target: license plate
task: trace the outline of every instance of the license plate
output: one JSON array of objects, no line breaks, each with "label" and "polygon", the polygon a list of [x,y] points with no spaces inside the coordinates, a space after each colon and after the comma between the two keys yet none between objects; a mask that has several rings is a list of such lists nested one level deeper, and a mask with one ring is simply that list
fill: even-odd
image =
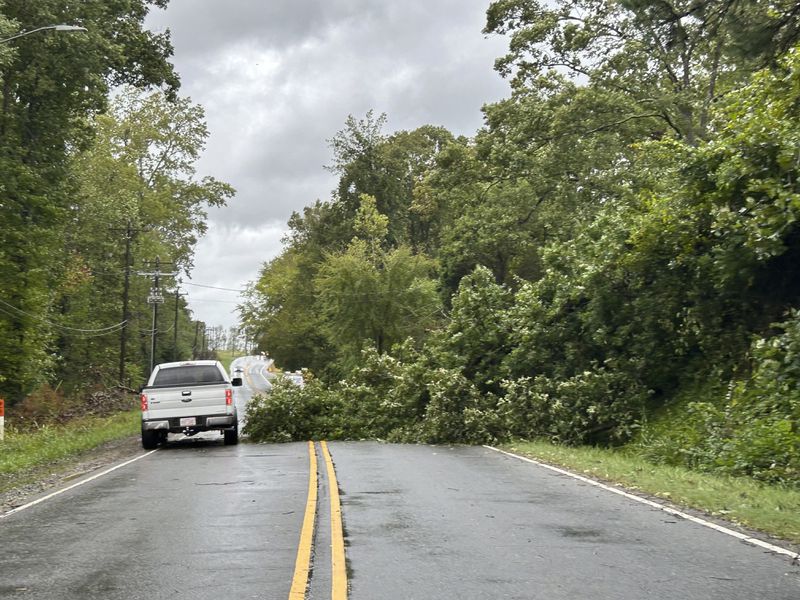
[{"label": "license plate", "polygon": [[189,417],[187,418],[180,418],[180,426],[184,427],[185,426],[195,426],[196,424],[196,418],[194,417]]}]

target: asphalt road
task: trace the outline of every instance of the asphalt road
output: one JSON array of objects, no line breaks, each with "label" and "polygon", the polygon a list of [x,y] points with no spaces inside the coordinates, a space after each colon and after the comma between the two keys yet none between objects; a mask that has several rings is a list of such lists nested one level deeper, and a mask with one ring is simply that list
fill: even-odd
[{"label": "asphalt road", "polygon": [[717,532],[485,448],[387,445],[375,443],[330,443],[339,483],[348,545],[351,598],[365,600],[378,598],[402,600],[453,598],[461,600],[506,599],[576,600],[585,598],[614,600],[650,598],[662,600],[800,600],[800,566]]},{"label": "asphalt road", "polygon": [[[799,600],[800,566],[725,535],[482,447],[445,447],[333,442],[328,445],[335,467],[344,524],[350,598],[354,600],[475,599],[524,599]],[[178,440],[110,473],[0,520],[0,598],[27,599],[287,599],[292,582],[308,494],[309,451],[306,443],[224,446],[219,438]],[[309,598],[331,598],[331,523],[325,469],[319,456],[319,493]],[[241,417],[251,393],[268,386],[264,362],[249,358],[242,363],[246,385],[236,391]]]}]

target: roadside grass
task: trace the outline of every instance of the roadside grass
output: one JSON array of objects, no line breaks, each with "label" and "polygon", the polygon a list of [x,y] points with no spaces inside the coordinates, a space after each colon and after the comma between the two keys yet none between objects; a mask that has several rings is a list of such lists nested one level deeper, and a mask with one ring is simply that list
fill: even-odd
[{"label": "roadside grass", "polygon": [[216,350],[217,359],[222,363],[226,370],[230,371],[231,362],[242,355],[240,352],[236,352],[228,350]]},{"label": "roadside grass", "polygon": [[800,543],[800,490],[773,485],[762,484],[750,479],[706,474],[680,467],[654,464],[626,449],[615,450],[590,447],[568,447],[556,445],[544,441],[514,443],[502,447],[502,449],[565,468],[590,477],[620,484],[628,489],[661,498],[673,504],[704,511],[714,516],[796,543]]},{"label": "roadside grass", "polygon": [[110,441],[129,437],[139,433],[141,414],[139,410],[133,410],[106,417],[87,417],[59,426],[45,426],[33,432],[18,432],[12,429],[6,431],[5,440],[0,443],[0,492],[18,483],[18,478],[26,473],[56,462],[70,458]]}]

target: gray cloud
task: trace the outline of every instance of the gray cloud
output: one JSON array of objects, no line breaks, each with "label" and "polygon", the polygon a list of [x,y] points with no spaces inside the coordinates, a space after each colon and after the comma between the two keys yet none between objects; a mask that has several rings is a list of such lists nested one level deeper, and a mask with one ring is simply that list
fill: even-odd
[{"label": "gray cloud", "polygon": [[236,41],[254,41],[262,47],[284,49],[316,36],[325,31],[351,22],[382,22],[384,11],[383,2],[363,0],[171,0],[166,16],[162,11],[154,11],[150,18],[151,27],[169,27],[173,32],[174,45],[186,53],[196,56],[208,56]]},{"label": "gray cloud", "polygon": [[[494,59],[505,51],[504,39],[485,39],[481,32],[489,0],[408,0],[402,3],[371,0],[172,0],[166,11],[153,10],[147,24],[155,32],[170,28],[175,49],[174,63],[183,81],[182,93],[204,107],[211,135],[197,174],[212,175],[231,184],[239,191],[227,209],[209,211],[210,233],[198,244],[194,281],[236,288],[257,277],[259,266],[280,252],[280,238],[290,213],[317,200],[329,198],[336,181],[322,166],[332,160],[327,142],[343,125],[348,114],[361,118],[370,109],[388,114],[388,132],[430,124],[443,126],[456,134],[473,135],[482,122],[480,106],[507,96],[507,85],[492,69]],[[195,291],[197,316],[210,323],[233,324],[235,317]]]}]

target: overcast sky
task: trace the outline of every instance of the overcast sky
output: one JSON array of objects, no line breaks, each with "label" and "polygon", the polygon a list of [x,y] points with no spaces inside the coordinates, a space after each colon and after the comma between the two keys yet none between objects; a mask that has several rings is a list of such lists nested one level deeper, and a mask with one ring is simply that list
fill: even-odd
[{"label": "overcast sky", "polygon": [[389,116],[385,132],[414,129],[424,124],[441,125],[457,135],[473,136],[482,123],[481,105],[508,96],[508,84],[493,71],[493,60],[505,51],[506,40],[481,34],[489,0],[213,0],[171,0],[166,10],[153,9],[146,24],[154,31],[170,30],[175,51],[173,62],[182,80],[181,94],[204,107],[210,134],[206,150],[198,166],[198,176],[210,175],[233,185],[238,193],[225,208],[209,209],[209,231],[198,244],[191,284],[183,283],[195,316],[210,325],[235,326],[237,293],[202,286],[239,289],[257,278],[261,265],[278,254],[289,216],[318,199],[328,200],[336,181],[323,166],[332,162],[327,140],[341,130],[348,115],[362,119],[370,109]]}]

